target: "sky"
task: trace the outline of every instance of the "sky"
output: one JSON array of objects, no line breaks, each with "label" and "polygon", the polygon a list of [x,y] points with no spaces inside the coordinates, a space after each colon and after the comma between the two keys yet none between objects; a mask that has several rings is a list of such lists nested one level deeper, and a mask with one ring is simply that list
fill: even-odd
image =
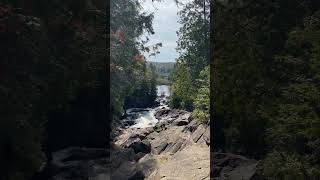
[{"label": "sky", "polygon": [[[176,31],[178,31],[181,26],[182,25],[178,23],[179,17],[177,13],[181,10],[182,6],[177,6],[174,0],[167,0],[160,2],[153,2],[150,0],[146,0],[142,5],[144,11],[149,13],[154,12],[153,26],[155,33],[154,35],[149,35],[150,42],[147,44],[155,44],[161,42],[163,46],[159,49],[161,54],[157,54],[155,58],[154,56],[150,57],[147,53],[144,54],[148,61],[163,62],[175,62],[175,60],[179,55],[175,49],[177,45],[176,41],[179,40],[177,36]],[[183,0],[186,1],[188,0]]]}]

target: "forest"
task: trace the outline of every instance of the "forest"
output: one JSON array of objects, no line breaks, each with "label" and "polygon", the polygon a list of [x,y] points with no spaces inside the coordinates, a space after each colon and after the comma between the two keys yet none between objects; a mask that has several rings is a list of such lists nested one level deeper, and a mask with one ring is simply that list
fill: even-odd
[{"label": "forest", "polygon": [[[140,0],[119,0],[115,1],[93,0],[2,0],[0,4],[0,44],[1,48],[0,73],[0,180],[57,180],[62,177],[66,179],[89,179],[94,167],[100,167],[103,175],[110,175],[109,165],[115,168],[112,177],[127,176],[119,167],[128,170],[127,162],[134,164],[134,172],[129,172],[128,179],[142,179],[153,175],[141,168],[141,162],[152,154],[155,161],[166,152],[171,153],[169,158],[160,161],[173,170],[179,164],[187,177],[192,175],[206,179],[209,173],[201,171],[209,168],[209,148],[213,154],[245,157],[256,162],[255,179],[314,180],[320,179],[320,0],[251,0],[231,1],[195,0],[182,4],[179,0],[175,0],[176,5],[182,7],[178,14],[181,27],[178,31],[177,51],[179,55],[174,64],[149,63],[144,55],[156,56],[161,52],[162,42],[148,45],[150,36],[156,33],[153,28],[154,14],[143,11]],[[144,127],[132,130],[127,128],[130,120],[131,112],[144,116],[137,118]],[[170,97],[157,97],[157,85],[170,85]],[[180,159],[201,155],[203,161],[195,163],[189,159],[170,160],[176,153]],[[122,144],[120,133],[129,133],[129,141]],[[212,170],[210,175],[219,176],[222,172],[220,168]],[[159,166],[154,171],[160,174],[167,167]],[[61,149],[66,158],[58,162]],[[178,162],[190,162],[186,168]],[[194,171],[187,168],[200,165]],[[180,132],[178,138],[171,132]],[[144,122],[147,116],[152,123]],[[165,4],[167,0],[155,0]],[[120,156],[111,156],[115,151]],[[165,119],[165,123],[158,123]],[[211,164],[214,169],[216,164]]]},{"label": "forest", "polygon": [[213,146],[216,151],[226,151],[244,155],[261,160],[260,176],[264,179],[320,179],[320,150],[320,133],[320,93],[319,69],[320,61],[319,57],[320,49],[320,1],[314,0],[285,0],[269,1],[265,0],[251,1],[243,1],[216,1],[213,5],[213,22],[210,27],[214,33],[213,40],[213,51],[211,71],[211,81],[213,124]]},{"label": "forest", "polygon": [[172,87],[172,95],[170,101],[170,106],[173,108],[179,108],[194,112],[193,116],[203,122],[209,122],[210,116],[210,44],[209,40],[210,36],[210,0],[196,0],[187,3],[179,13],[180,19],[182,26],[177,32],[179,36],[177,50],[180,54],[177,60],[173,71],[170,78],[172,82],[171,89]]},{"label": "forest", "polygon": [[106,64],[106,43],[108,39],[106,29],[107,25],[105,20],[108,16],[106,12],[107,5],[106,1],[96,0],[83,0],[51,1],[33,0],[29,1],[17,0],[5,0],[0,2],[0,34],[1,50],[0,107],[1,111],[0,132],[0,179],[7,180],[21,180],[30,179],[44,164],[52,159],[51,152],[69,146],[97,147],[106,148],[106,139],[107,95],[106,91],[107,87],[106,82],[107,77]]}]

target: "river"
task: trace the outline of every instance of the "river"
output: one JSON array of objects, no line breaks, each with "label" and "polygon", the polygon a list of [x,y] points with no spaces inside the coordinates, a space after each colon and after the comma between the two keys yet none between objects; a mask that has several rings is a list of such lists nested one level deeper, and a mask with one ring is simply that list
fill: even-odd
[{"label": "river", "polygon": [[170,95],[170,90],[169,86],[165,85],[158,85],[157,88],[157,93],[158,97],[157,97],[156,101],[159,102],[159,106],[152,108],[131,108],[126,110],[127,116],[126,120],[123,121],[126,122],[130,122],[127,128],[144,128],[151,127],[155,126],[158,121],[155,117],[154,115],[157,110],[162,109],[169,109],[168,102]]}]

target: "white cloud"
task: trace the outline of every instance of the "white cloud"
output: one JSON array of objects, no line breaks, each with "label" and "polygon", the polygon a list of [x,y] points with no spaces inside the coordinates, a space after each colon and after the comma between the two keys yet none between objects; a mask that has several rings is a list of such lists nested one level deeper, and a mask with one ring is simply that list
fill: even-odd
[{"label": "white cloud", "polygon": [[[150,44],[159,43],[157,42],[162,42],[163,46],[160,50],[160,54],[155,57],[149,57],[146,53],[147,60],[154,61],[165,62],[170,61],[174,61],[179,56],[175,49],[176,47],[176,42],[178,39],[176,32],[182,26],[178,22],[179,18],[177,14],[181,7],[180,5],[179,8],[173,0],[167,0],[160,2],[155,1],[153,2],[150,0],[146,0],[142,5],[144,11],[151,13],[154,12],[153,28],[154,26],[155,35],[150,36]],[[182,3],[186,2],[191,0],[183,0]]]}]

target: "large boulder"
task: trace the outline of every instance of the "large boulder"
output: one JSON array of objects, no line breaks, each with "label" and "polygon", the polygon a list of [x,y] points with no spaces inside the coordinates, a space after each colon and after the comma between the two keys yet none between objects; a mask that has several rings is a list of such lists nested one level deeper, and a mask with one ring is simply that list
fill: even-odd
[{"label": "large boulder", "polygon": [[[206,128],[205,129],[204,131],[201,126],[201,131],[199,129],[198,133],[196,132],[195,132],[193,137],[195,141],[197,138],[198,140],[195,142],[203,144],[210,145],[210,126],[208,126],[204,125],[206,126],[202,126]],[[202,133],[201,137],[198,139],[198,135],[199,137],[201,133]]]},{"label": "large boulder", "polygon": [[173,124],[174,125],[179,126],[183,126],[188,124],[190,122],[187,120],[182,119],[178,119],[174,121]]},{"label": "large boulder", "polygon": [[157,142],[153,144],[152,149],[152,153],[155,154],[159,154],[165,150],[168,146],[169,145],[167,141],[165,140],[161,141],[157,141]]},{"label": "large boulder", "polygon": [[153,172],[156,166],[156,161],[152,155],[148,154],[143,157],[137,162],[133,161],[122,161],[120,167],[116,169],[113,170],[111,175],[111,179],[122,180],[143,180],[152,172]]},{"label": "large boulder", "polygon": [[141,141],[138,141],[133,143],[128,147],[131,148],[134,150],[135,153],[143,152],[141,153],[150,153],[151,151],[151,145],[149,141],[145,140]]},{"label": "large boulder", "polygon": [[123,161],[120,166],[116,169],[112,170],[111,179],[123,180],[127,180],[131,178],[132,177],[136,176],[137,171],[138,173],[138,169],[136,163],[137,162],[131,161]]},{"label": "large boulder", "polygon": [[99,180],[103,177],[107,177],[111,174],[107,166],[107,160],[109,156],[109,151],[105,149],[81,148],[73,147],[71,148],[64,149],[53,153],[53,161],[49,164],[50,170],[50,180],[59,180],[70,179],[83,180],[90,179]]},{"label": "large boulder", "polygon": [[136,161],[137,157],[136,157],[133,149],[131,148],[120,148],[122,149],[115,150],[115,149],[111,151],[110,157],[111,163],[111,167],[115,169],[119,167],[120,166],[122,162],[129,161]]},{"label": "large boulder", "polygon": [[173,124],[177,126],[183,126],[189,124],[190,120],[191,113],[188,112],[178,117],[177,119],[173,121]]},{"label": "large boulder", "polygon": [[207,126],[203,124],[200,124],[197,128],[192,134],[192,138],[195,143],[197,143],[206,131],[207,130]]},{"label": "large boulder", "polygon": [[182,146],[186,140],[180,137],[178,138],[174,141],[172,142],[170,146],[166,149],[166,153],[167,152],[171,154],[174,154],[182,148]]},{"label": "large boulder", "polygon": [[168,114],[170,111],[169,109],[164,109],[162,110],[158,110],[154,115],[156,119],[160,119],[164,116]]},{"label": "large boulder", "polygon": [[51,163],[56,166],[58,167],[66,165],[66,162],[78,161],[82,161],[94,159],[105,158],[108,156],[109,156],[109,152],[107,149],[89,148],[84,148],[72,147],[70,148],[64,149],[53,153],[53,159]]},{"label": "large boulder", "polygon": [[184,127],[183,132],[189,132],[193,133],[197,128],[200,124],[200,122],[195,120],[192,121],[187,125]]},{"label": "large boulder", "polygon": [[228,153],[213,153],[212,156],[213,161],[212,172],[212,176],[215,178],[225,179],[232,180],[239,180],[237,179],[246,180],[253,180],[257,170],[258,163],[257,161],[253,159],[249,159],[245,157]]}]

